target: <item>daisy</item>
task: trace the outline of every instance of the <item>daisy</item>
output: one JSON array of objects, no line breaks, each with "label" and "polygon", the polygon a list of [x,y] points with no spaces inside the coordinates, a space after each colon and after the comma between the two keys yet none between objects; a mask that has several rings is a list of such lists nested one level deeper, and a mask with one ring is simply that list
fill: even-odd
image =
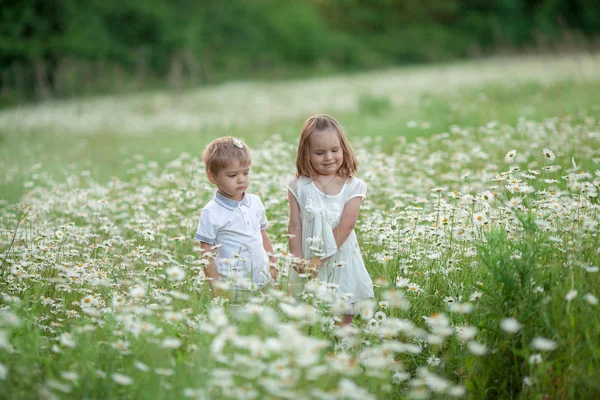
[{"label": "daisy", "polygon": [[508,163],[513,162],[515,157],[517,153],[515,149],[511,150],[505,155],[505,161]]},{"label": "daisy", "polygon": [[129,385],[133,383],[133,379],[131,377],[118,373],[113,373],[112,376],[113,379],[117,384],[125,386]]},{"label": "daisy", "polygon": [[503,330],[508,333],[514,333],[518,332],[521,328],[522,324],[517,321],[516,319],[512,318],[506,318],[501,321],[500,325]]},{"label": "daisy", "polygon": [[570,302],[571,301],[577,296],[578,292],[577,290],[571,290],[565,295],[565,299]]},{"label": "daisy", "polygon": [[598,304],[598,298],[593,295],[594,294],[588,293],[583,296],[583,297],[586,302],[591,305],[595,305]]},{"label": "daisy", "polygon": [[536,337],[532,342],[532,347],[533,347],[538,350],[545,351],[551,351],[555,349],[556,349],[557,345],[555,341],[548,339],[540,337]]},{"label": "daisy", "polygon": [[550,150],[546,148],[544,149],[543,150],[543,154],[546,159],[550,161],[554,161],[555,159],[556,158],[554,153]]}]

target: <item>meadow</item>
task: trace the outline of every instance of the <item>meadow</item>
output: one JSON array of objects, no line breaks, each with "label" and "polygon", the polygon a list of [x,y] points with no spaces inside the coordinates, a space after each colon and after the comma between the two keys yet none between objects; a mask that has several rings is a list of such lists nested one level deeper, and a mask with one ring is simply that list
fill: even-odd
[{"label": "meadow", "polygon": [[[504,58],[285,82],[240,82],[180,92],[82,99],[0,110],[0,398],[166,398],[316,398],[594,398],[600,396],[600,358],[598,200],[600,149],[600,68],[597,54],[545,57]],[[295,144],[303,120],[314,112],[330,112],[342,123],[359,158],[359,176],[369,184],[356,229],[367,267],[375,283],[376,298],[355,319],[353,327],[339,328],[335,318],[336,297],[331,288],[309,280],[301,299],[288,296],[286,275],[291,262],[285,234],[288,215],[285,185],[294,173]],[[271,224],[268,229],[282,274],[280,285],[254,294],[246,304],[233,306],[224,298],[211,299],[202,271],[206,262],[193,239],[200,210],[215,191],[204,175],[199,153],[213,137],[232,134],[246,141],[254,151],[250,190],[262,197]]]}]

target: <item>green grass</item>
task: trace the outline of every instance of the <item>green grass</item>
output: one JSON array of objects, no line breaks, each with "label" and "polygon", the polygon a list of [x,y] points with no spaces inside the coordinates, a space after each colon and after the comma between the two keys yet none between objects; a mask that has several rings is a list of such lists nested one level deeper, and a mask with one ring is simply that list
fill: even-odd
[{"label": "green grass", "polygon": [[[246,307],[220,307],[211,301],[201,274],[203,260],[193,241],[199,210],[214,193],[201,171],[199,154],[210,139],[227,134],[243,138],[255,151],[251,186],[267,206],[270,236],[283,271],[287,264],[285,231],[288,213],[284,184],[293,173],[294,144],[305,114],[226,123],[227,110],[223,110],[223,124],[192,130],[160,130],[134,133],[127,129],[98,130],[92,122],[84,132],[16,125],[0,134],[1,199],[0,208],[0,292],[0,398],[64,397],[71,398],[236,398],[256,392],[257,398],[280,397],[272,382],[283,385],[293,398],[316,397],[316,389],[338,398],[344,390],[357,397],[363,388],[377,398],[415,398],[420,389],[434,398],[464,397],[475,398],[597,398],[598,391],[600,321],[596,318],[600,288],[597,269],[598,229],[597,165],[599,160],[600,81],[532,79],[514,84],[508,74],[505,80],[443,91],[431,84],[406,98],[381,90],[367,91],[357,82],[352,105],[334,112],[347,131],[360,159],[359,177],[364,177],[369,188],[356,229],[368,271],[376,283],[374,311],[382,311],[387,320],[416,326],[390,335],[368,329],[372,316],[354,319],[359,333],[345,341],[331,330],[332,312],[318,296],[310,296],[296,309],[284,309],[293,302],[281,293],[266,293]],[[164,107],[149,97],[136,103],[132,99],[110,98],[108,103],[141,108],[150,117]],[[219,88],[212,88],[199,101],[207,115],[219,108],[208,100],[219,95]],[[166,96],[173,113],[195,107],[189,100]],[[500,329],[504,318],[515,318],[522,326],[515,334]],[[165,271],[175,265],[187,273],[182,282],[169,280]],[[307,366],[299,361],[323,340],[325,346]],[[554,350],[536,349],[533,343],[539,337],[553,340]],[[409,306],[379,307],[377,301],[403,298]],[[419,345],[419,353],[388,349],[388,345]],[[48,110],[45,105],[23,116],[33,121]],[[114,372],[133,378],[127,387],[114,380]],[[178,339],[182,345],[174,350],[163,346],[164,339]],[[138,284],[147,289],[142,297],[134,296],[130,290]],[[267,85],[264,93],[277,97],[280,87]],[[90,295],[99,302],[87,310],[83,300]],[[455,333],[460,329],[476,329],[467,339]],[[556,161],[543,157],[543,148],[554,150]],[[514,148],[518,155],[511,164],[503,157]],[[408,381],[393,380],[392,375],[406,371]],[[16,211],[8,204],[23,200],[23,207]],[[250,84],[232,92],[242,97]],[[510,200],[523,199],[519,206],[507,206]],[[335,111],[334,103],[327,103],[323,111]],[[472,306],[468,313],[451,305]],[[486,348],[473,351],[474,340]],[[65,340],[64,333],[72,334],[73,344]],[[181,315],[174,321],[168,317],[170,312]],[[9,310],[20,320],[13,324]]]},{"label": "green grass", "polygon": [[[263,142],[277,133],[290,142],[296,140],[305,117],[268,121],[261,124],[234,125],[227,128],[215,127],[186,132],[151,132],[142,136],[116,131],[105,131],[94,133],[66,134],[55,130],[9,131],[0,132],[0,157],[3,176],[10,172],[11,178],[0,181],[1,198],[11,203],[17,202],[25,190],[23,184],[30,179],[35,164],[41,164],[40,169],[48,173],[51,178],[60,181],[73,171],[90,171],[93,181],[106,182],[115,175],[124,180],[131,165],[122,162],[138,155],[163,165],[185,151],[198,156],[209,141],[218,136],[231,135],[243,138],[252,147],[260,147]],[[477,127],[492,121],[513,125],[523,116],[536,121],[554,117],[563,118],[584,112],[591,116],[600,114],[600,82],[585,83],[561,82],[549,85],[533,82],[517,86],[486,85],[476,89],[462,89],[452,94],[423,93],[407,106],[392,106],[386,97],[371,97],[358,104],[358,112],[342,112],[335,115],[345,128],[350,138],[365,137],[378,137],[388,150],[403,137],[409,141],[443,132],[448,132],[452,126]],[[377,108],[378,101],[388,105]],[[369,101],[376,106],[371,108]]]}]

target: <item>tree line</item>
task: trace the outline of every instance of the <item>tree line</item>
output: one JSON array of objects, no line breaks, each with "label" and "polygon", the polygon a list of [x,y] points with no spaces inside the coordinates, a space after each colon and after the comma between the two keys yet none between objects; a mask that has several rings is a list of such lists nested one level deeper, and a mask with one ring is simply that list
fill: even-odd
[{"label": "tree line", "polygon": [[12,104],[28,100],[169,85],[175,88],[249,77],[278,78],[318,70],[325,71],[352,70],[410,63],[430,62],[492,54],[502,51],[553,51],[565,47],[598,47],[600,28],[600,6],[597,0],[222,0],[0,0],[0,104]]}]

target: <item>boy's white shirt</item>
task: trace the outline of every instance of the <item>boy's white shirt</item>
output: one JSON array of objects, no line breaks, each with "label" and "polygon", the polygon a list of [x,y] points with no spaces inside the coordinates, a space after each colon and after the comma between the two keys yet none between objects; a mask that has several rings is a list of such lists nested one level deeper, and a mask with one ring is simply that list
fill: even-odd
[{"label": "boy's white shirt", "polygon": [[237,202],[224,196],[217,192],[211,201],[203,207],[198,228],[195,239],[209,244],[220,245],[216,251],[215,266],[222,280],[231,280],[238,283],[231,286],[235,289],[249,289],[248,285],[244,285],[241,281],[250,281],[259,287],[270,282],[269,264],[268,255],[264,249],[261,231],[268,227],[265,209],[259,197],[252,194],[245,193],[241,201]]}]

